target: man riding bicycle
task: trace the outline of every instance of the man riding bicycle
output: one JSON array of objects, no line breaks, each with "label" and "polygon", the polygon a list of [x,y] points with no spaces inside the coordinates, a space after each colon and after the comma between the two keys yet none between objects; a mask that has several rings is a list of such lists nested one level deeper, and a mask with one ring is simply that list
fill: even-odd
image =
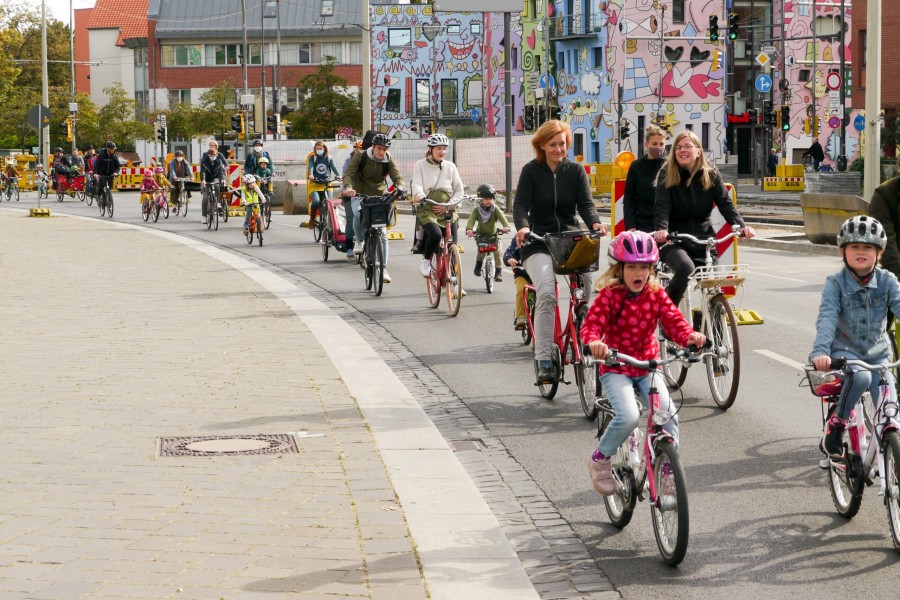
[{"label": "man riding bicycle", "polygon": [[59,172],[64,171],[68,175],[71,164],[69,160],[65,155],[61,147],[56,147],[54,150],[54,155],[51,168],[51,174],[52,182],[51,186],[55,191],[57,184],[57,180]]},{"label": "man riding bicycle", "polygon": [[102,193],[106,186],[111,184],[111,178],[118,175],[121,167],[118,156],[116,153],[117,146],[111,139],[105,143],[105,149],[98,155],[94,165],[94,178],[98,179],[97,192],[99,196]]},{"label": "man riding bicycle", "polygon": [[[224,178],[227,172],[228,165],[226,159],[218,151],[218,143],[214,140],[209,141],[209,149],[207,153],[203,155],[200,162],[201,172],[201,185],[210,184]],[[208,195],[204,194],[201,206],[202,212],[201,223],[206,223],[208,211]],[[213,204],[212,209],[216,211],[216,204]],[[219,199],[213,199],[215,203]]]}]

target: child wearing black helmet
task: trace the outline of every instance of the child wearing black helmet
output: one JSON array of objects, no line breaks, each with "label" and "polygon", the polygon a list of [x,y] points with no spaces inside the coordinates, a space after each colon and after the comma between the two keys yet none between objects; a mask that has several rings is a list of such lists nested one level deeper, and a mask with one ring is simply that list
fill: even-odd
[{"label": "child wearing black helmet", "polygon": [[[507,233],[509,229],[509,223],[502,211],[498,210],[494,202],[496,194],[494,187],[489,184],[481,184],[476,191],[480,201],[473,209],[466,226],[466,233],[468,237],[472,237],[476,234],[483,236],[495,237],[498,228],[502,228],[502,233]],[[502,266],[500,249],[493,250],[496,267],[494,277],[495,282],[502,282]],[[481,276],[484,257],[485,253],[479,252],[476,261],[474,272],[475,276]]]}]

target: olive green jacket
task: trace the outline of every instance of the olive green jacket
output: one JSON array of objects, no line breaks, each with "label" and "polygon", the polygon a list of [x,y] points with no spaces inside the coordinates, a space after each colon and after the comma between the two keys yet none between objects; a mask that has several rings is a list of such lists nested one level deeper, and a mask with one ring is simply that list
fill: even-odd
[{"label": "olive green jacket", "polygon": [[[376,161],[370,154],[363,168],[363,172],[359,172],[363,153],[359,152],[353,155],[344,173],[342,181],[344,188],[351,187],[360,195],[364,196],[385,195],[387,187],[384,172],[384,163]],[[405,182],[389,152],[386,156],[388,160],[388,174],[396,188],[406,189]],[[371,152],[371,148],[365,151]]]}]

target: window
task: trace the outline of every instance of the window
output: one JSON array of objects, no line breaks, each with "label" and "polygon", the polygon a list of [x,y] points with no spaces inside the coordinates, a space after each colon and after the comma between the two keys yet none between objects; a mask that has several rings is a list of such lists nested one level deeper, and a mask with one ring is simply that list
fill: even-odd
[{"label": "window", "polygon": [[449,35],[460,35],[460,25],[457,21],[446,25],[446,33]]},{"label": "window", "polygon": [[454,79],[446,79],[441,81],[441,112],[445,115],[458,115],[459,111],[458,80]]},{"label": "window", "polygon": [[249,59],[248,64],[253,65],[261,65],[262,53],[260,44],[249,44]]},{"label": "window", "polygon": [[321,57],[320,62],[325,63],[325,57],[330,56],[334,58],[336,63],[341,64],[342,62],[342,44],[339,42],[335,43],[324,43],[320,45],[321,47],[320,53]]},{"label": "window", "polygon": [[344,64],[349,64],[353,65],[362,64],[361,56],[362,44],[361,42],[349,42],[347,45],[347,55],[345,58]]},{"label": "window", "polygon": [[133,53],[134,57],[134,65],[139,67],[148,65],[148,48],[144,47],[139,47],[134,49]]},{"label": "window", "polygon": [[563,52],[559,52],[558,55],[556,67],[560,70],[565,70],[565,59],[564,61],[565,53]]},{"label": "window", "polygon": [[416,116],[430,116],[431,111],[430,102],[430,97],[429,93],[430,89],[429,79],[416,79]]},{"label": "window", "polygon": [[593,69],[602,69],[603,63],[603,57],[604,47],[596,47],[592,49],[593,55]]},{"label": "window", "polygon": [[811,75],[811,69],[800,69],[798,77],[798,82],[809,82]]},{"label": "window", "polygon": [[298,64],[310,64],[312,52],[311,53],[312,44],[308,43],[299,43],[298,46]]},{"label": "window", "polygon": [[517,46],[513,45],[511,48],[511,53],[510,57],[511,63],[511,69],[518,69],[519,49]]},{"label": "window", "polygon": [[399,113],[401,105],[401,89],[389,89],[387,95],[386,106],[386,110],[389,112]]},{"label": "window", "polygon": [[169,89],[168,93],[169,103],[170,106],[181,103],[190,104],[191,100],[191,89]]},{"label": "window", "polygon": [[674,23],[684,23],[684,17],[685,11],[684,0],[673,0],[672,9],[672,19]]},{"label": "window", "polygon": [[584,134],[576,132],[573,137],[573,152],[575,156],[583,156],[584,152]]},{"label": "window", "polygon": [[239,65],[240,47],[235,44],[220,44],[218,45],[208,45],[206,59],[208,65]]},{"label": "window", "polygon": [[392,48],[405,48],[411,46],[411,30],[408,28],[388,28],[388,46]]},{"label": "window", "polygon": [[162,66],[166,67],[179,66],[203,66],[203,45],[181,45],[164,45],[161,50],[162,56]]},{"label": "window", "polygon": [[279,53],[279,64],[284,65],[295,65],[299,64],[299,44],[295,43],[282,43]]},{"label": "window", "polygon": [[136,106],[135,104],[136,115],[140,118],[145,114],[148,108],[149,104],[149,93],[146,91],[136,91],[135,96]]},{"label": "window", "polygon": [[709,150],[710,148],[710,124],[705,122],[701,124],[701,143],[704,149]]},{"label": "window", "polygon": [[303,102],[308,95],[308,90],[300,88],[287,88],[286,93],[286,100],[285,104],[296,109],[298,109],[302,107]]},{"label": "window", "polygon": [[322,0],[322,4],[321,15],[323,17],[332,17],[334,14],[334,0]]}]

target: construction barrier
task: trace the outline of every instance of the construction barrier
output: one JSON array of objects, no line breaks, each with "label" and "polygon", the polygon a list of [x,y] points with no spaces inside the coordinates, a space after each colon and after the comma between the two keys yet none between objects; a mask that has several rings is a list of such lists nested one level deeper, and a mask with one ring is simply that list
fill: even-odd
[{"label": "construction barrier", "polygon": [[[114,189],[119,190],[140,190],[144,170],[151,167],[147,167],[123,167],[114,182]],[[240,187],[241,183],[242,169],[242,165],[235,163],[229,164],[226,176],[226,185],[233,187]],[[190,164],[193,175],[193,181],[200,183],[200,164]],[[239,201],[232,199],[232,205],[239,205]]]},{"label": "construction barrier", "polygon": [[763,187],[764,191],[780,191],[801,192],[805,190],[805,177],[766,177],[763,181]]},{"label": "construction barrier", "polygon": [[589,164],[583,165],[588,176],[591,188],[595,194],[606,194],[611,188],[614,181],[625,178],[626,171],[615,164]]}]

